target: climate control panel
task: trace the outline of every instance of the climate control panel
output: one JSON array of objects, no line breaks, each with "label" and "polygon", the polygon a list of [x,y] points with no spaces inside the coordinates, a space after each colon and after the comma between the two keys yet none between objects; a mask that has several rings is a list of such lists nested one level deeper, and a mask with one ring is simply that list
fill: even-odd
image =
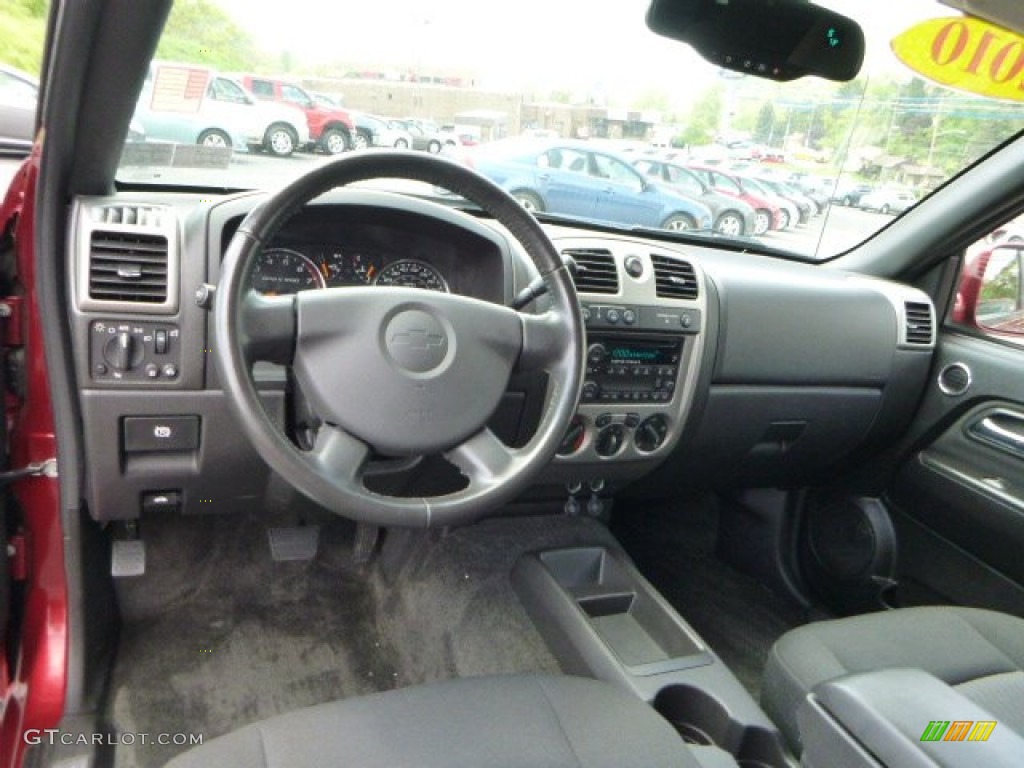
[{"label": "climate control panel", "polygon": [[181,341],[179,328],[174,324],[115,320],[97,320],[90,323],[89,332],[90,373],[93,380],[99,382],[111,382],[126,381],[135,384],[146,381],[167,384],[176,382],[181,374]]}]

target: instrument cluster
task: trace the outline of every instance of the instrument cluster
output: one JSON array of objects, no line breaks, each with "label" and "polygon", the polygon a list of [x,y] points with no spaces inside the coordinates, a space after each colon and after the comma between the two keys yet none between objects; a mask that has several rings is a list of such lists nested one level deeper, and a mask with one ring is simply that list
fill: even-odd
[{"label": "instrument cluster", "polygon": [[369,285],[411,287],[448,292],[448,284],[441,272],[433,265],[420,259],[408,258],[395,258],[373,248],[329,246],[275,247],[266,249],[258,256],[251,273],[250,281],[253,288],[264,295],[282,295],[320,288]]}]

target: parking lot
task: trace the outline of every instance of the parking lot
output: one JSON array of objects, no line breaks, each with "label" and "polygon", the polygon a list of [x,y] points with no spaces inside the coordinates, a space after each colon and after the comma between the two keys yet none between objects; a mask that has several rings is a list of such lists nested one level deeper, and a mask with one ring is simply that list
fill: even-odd
[{"label": "parking lot", "polygon": [[[771,232],[761,238],[769,247],[813,257],[817,252],[826,257],[845,251],[885,224],[892,216],[834,205],[827,212],[813,219],[806,225],[782,232]],[[264,155],[235,154],[229,169],[231,186],[242,188],[271,188],[284,183],[313,167],[331,160],[328,156],[299,153],[287,158],[276,158]],[[149,169],[135,168],[128,171],[127,180],[137,183],[173,183],[176,168]],[[202,171],[190,168],[187,172],[192,184],[204,183],[212,188],[223,187],[226,173],[222,168]],[[5,189],[20,163],[18,159],[0,158],[0,188]],[[388,181],[388,187],[393,188],[396,183]]]}]

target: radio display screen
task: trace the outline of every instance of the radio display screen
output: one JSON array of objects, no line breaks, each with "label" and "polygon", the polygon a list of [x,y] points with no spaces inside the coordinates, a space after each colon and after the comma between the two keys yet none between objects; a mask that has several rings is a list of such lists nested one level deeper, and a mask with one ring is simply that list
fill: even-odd
[{"label": "radio display screen", "polygon": [[649,343],[630,343],[619,342],[608,345],[610,362],[614,364],[631,363],[645,365],[669,365],[675,362],[672,358],[676,350],[675,345],[668,345],[662,346]]}]

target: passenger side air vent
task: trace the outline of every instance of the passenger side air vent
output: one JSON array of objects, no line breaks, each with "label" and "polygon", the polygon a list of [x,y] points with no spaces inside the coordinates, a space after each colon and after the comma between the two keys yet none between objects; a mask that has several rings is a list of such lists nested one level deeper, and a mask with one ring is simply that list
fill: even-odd
[{"label": "passenger side air vent", "polygon": [[664,298],[693,300],[699,297],[699,287],[695,270],[692,264],[686,261],[677,259],[662,255],[651,254],[656,280],[656,296]]},{"label": "passenger side air vent", "polygon": [[905,339],[907,344],[914,345],[930,346],[934,340],[934,333],[931,309],[930,305],[926,303],[905,302]]},{"label": "passenger side air vent", "polygon": [[89,298],[99,301],[162,304],[168,300],[168,237],[158,234],[95,230],[91,234],[89,249],[89,269],[88,292]]},{"label": "passenger side air vent", "polygon": [[600,249],[571,249],[563,252],[563,256],[571,258],[576,264],[574,279],[577,291],[594,294],[616,294],[619,290],[619,279],[617,267],[611,251]]}]

